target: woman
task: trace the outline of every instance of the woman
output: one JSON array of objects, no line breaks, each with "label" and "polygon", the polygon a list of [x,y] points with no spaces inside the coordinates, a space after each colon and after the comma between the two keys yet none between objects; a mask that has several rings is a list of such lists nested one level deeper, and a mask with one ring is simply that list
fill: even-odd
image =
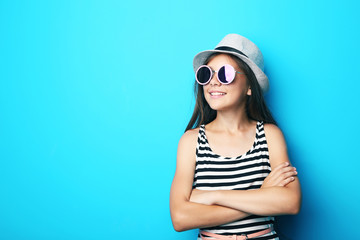
[{"label": "woman", "polygon": [[197,99],[193,115],[184,134],[179,141],[176,172],[171,188],[170,199],[171,218],[176,232],[196,228],[201,228],[197,239],[279,239],[273,227],[274,220],[273,216],[287,214],[297,214],[300,208],[301,200],[301,192],[296,169],[290,165],[286,149],[286,145],[282,132],[277,126],[264,101],[263,94],[268,88],[268,80],[263,71],[263,57],[256,45],[249,40],[237,34],[229,34],[220,42],[214,50],[205,51],[196,55],[194,59],[194,69],[196,73],[196,85]]}]

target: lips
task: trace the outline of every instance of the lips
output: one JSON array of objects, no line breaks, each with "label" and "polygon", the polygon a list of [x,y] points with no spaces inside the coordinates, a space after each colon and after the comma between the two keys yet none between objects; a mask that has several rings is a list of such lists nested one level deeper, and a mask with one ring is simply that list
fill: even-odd
[{"label": "lips", "polygon": [[225,95],[225,93],[219,92],[211,92],[210,95],[213,96]]},{"label": "lips", "polygon": [[225,92],[217,91],[209,91],[210,96],[214,98],[222,97],[223,96],[227,94]]}]

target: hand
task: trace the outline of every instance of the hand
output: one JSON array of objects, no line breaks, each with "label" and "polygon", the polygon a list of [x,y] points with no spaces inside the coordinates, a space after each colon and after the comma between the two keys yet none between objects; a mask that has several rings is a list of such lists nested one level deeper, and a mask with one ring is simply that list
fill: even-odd
[{"label": "hand", "polygon": [[204,190],[193,189],[190,196],[190,202],[198,203],[208,205],[213,205],[212,196],[214,193],[214,191],[210,191]]},{"label": "hand", "polygon": [[283,187],[295,180],[295,176],[297,175],[296,168],[291,166],[288,162],[285,162],[275,167],[265,179],[261,187],[262,188],[278,186]]}]

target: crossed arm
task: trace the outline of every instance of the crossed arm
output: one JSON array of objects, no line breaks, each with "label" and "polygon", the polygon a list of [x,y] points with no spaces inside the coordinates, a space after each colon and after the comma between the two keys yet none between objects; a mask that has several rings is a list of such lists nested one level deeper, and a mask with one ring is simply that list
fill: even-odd
[{"label": "crossed arm", "polygon": [[176,173],[171,187],[170,200],[170,208],[173,225],[176,231],[182,231],[195,228],[199,228],[215,226],[227,223],[244,218],[252,214],[261,215],[266,215],[297,214],[300,208],[301,198],[300,185],[296,176],[297,172],[290,164],[287,154],[285,140],[280,130],[275,125],[265,125],[265,132],[268,144],[272,171],[265,180],[261,188],[254,190],[233,190],[211,191],[193,190],[192,186],[195,168],[195,155],[198,129],[187,131],[180,140],[178,149]]}]

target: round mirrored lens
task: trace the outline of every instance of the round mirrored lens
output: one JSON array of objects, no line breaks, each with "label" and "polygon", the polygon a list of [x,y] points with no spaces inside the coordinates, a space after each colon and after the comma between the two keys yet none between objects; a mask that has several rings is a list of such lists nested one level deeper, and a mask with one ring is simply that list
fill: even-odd
[{"label": "round mirrored lens", "polygon": [[207,83],[210,80],[211,76],[211,71],[208,67],[204,66],[201,66],[197,71],[196,76],[196,80],[197,78],[198,83],[203,85]]},{"label": "round mirrored lens", "polygon": [[232,82],[234,80],[235,76],[235,72],[234,68],[230,65],[227,64],[225,65],[219,69],[218,74],[218,78],[220,82],[224,84],[228,84]]}]

